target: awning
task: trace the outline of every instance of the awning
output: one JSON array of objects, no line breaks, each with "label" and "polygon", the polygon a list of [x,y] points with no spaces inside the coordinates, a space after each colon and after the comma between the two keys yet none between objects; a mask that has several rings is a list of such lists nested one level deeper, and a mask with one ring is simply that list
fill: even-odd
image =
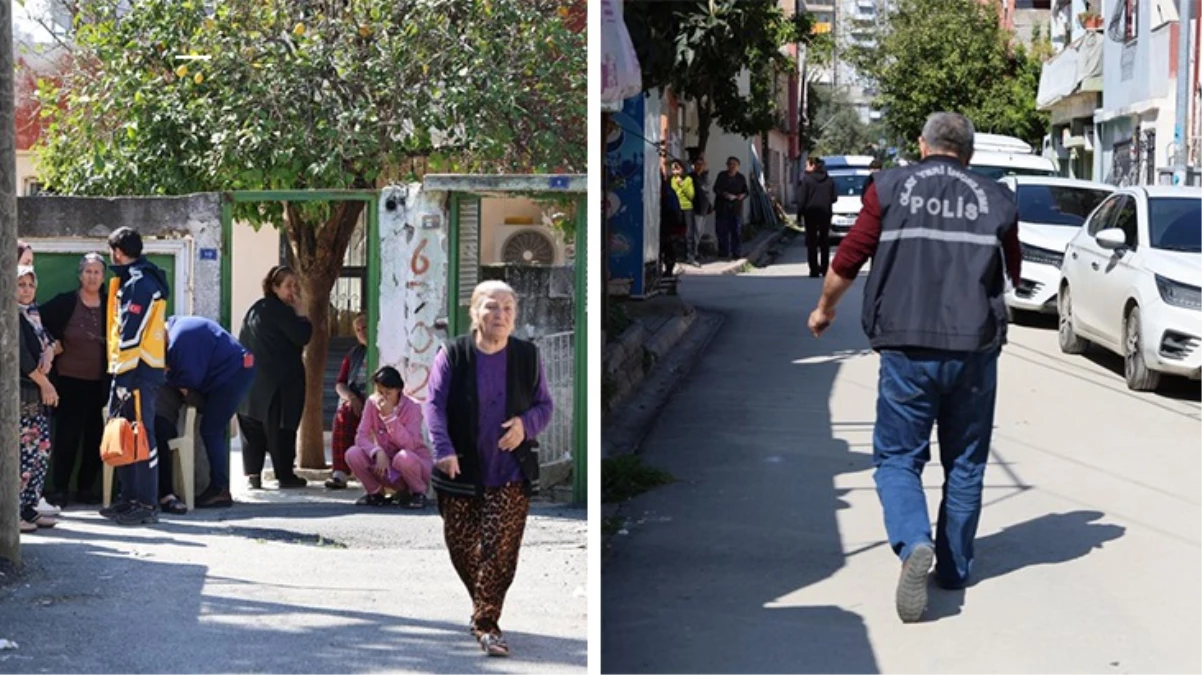
[{"label": "awning", "polygon": [[609,112],[619,112],[625,99],[638,94],[642,91],[641,69],[622,15],[621,0],[601,0],[601,33],[602,41],[601,88],[602,110]]},{"label": "awning", "polygon": [[1048,110],[1064,99],[1078,92],[1101,91],[1103,37],[1101,33],[1090,31],[1067,47],[1058,55],[1044,64],[1041,74],[1036,102],[1037,110]]}]

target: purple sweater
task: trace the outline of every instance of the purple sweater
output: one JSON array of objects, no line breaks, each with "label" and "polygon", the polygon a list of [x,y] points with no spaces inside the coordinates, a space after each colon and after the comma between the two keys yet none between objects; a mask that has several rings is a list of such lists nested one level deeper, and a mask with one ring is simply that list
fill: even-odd
[{"label": "purple sweater", "polygon": [[[478,405],[478,427],[477,447],[484,487],[499,487],[525,479],[513,453],[500,450],[499,441],[506,431],[502,426],[506,419],[507,348],[493,354],[485,354],[477,349],[475,356]],[[447,405],[451,379],[451,368],[445,350],[439,350],[435,358],[428,383],[425,416],[434,447],[435,461],[456,454],[448,430]],[[539,382],[533,406],[520,415],[527,439],[534,439],[549,424],[553,411],[553,403],[548,391],[543,365],[539,362]]]}]

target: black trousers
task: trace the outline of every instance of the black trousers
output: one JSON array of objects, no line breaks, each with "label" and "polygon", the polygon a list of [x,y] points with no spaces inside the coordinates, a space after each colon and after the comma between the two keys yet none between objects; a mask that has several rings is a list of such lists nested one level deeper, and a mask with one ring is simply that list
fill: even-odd
[{"label": "black trousers", "polygon": [[294,476],[297,429],[280,429],[280,413],[278,399],[269,408],[267,420],[257,420],[242,414],[237,415],[241,442],[244,474],[248,476],[261,474],[265,463],[266,456],[270,455],[275,473],[277,478]]},{"label": "black trousers", "polygon": [[810,212],[803,214],[808,261],[811,275],[816,272],[821,275],[825,275],[829,265],[830,251],[830,234],[832,214],[828,212]]},{"label": "black trousers", "polygon": [[109,399],[109,389],[105,380],[83,380],[60,375],[56,385],[61,400],[55,414],[55,440],[51,453],[52,475],[55,492],[68,494],[70,479],[80,452],[82,452],[77,485],[77,493],[98,494],[97,478],[101,473],[102,463],[99,452],[104,426],[103,409]]}]

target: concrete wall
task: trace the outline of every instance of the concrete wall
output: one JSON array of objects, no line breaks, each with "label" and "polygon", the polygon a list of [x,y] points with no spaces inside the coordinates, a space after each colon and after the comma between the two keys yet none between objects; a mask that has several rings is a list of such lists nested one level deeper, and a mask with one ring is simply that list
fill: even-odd
[{"label": "concrete wall", "polygon": [[435,327],[436,321],[446,318],[448,265],[447,252],[447,235],[449,226],[448,193],[423,190],[420,184],[385,187],[380,196],[380,246],[381,280],[379,304],[380,314],[375,341],[378,348],[380,365],[392,365],[401,372],[406,384],[406,393],[417,400],[424,401],[431,366],[438,347],[446,338],[446,331]]},{"label": "concrete wall", "polygon": [[483,266],[481,272],[481,280],[498,279],[504,281],[514,288],[519,298],[519,310],[514,334],[524,340],[556,333],[574,331],[574,299],[575,269],[569,266],[536,266],[499,264]]},{"label": "concrete wall", "polygon": [[31,150],[18,150],[16,153],[16,192],[18,196],[28,196],[28,183],[36,179],[37,175],[34,154]]},{"label": "concrete wall", "polygon": [[[1167,24],[1155,30],[1150,30],[1151,14],[1151,2],[1138,3],[1139,20],[1138,24],[1139,34],[1135,40],[1127,43],[1119,43],[1109,39],[1105,41],[1103,50],[1103,99],[1102,104],[1105,109],[1120,109],[1142,101],[1161,98],[1169,95],[1172,81],[1169,76],[1169,32],[1171,24]],[[1108,26],[1116,12],[1121,12],[1123,0],[1107,0],[1104,15]]]},{"label": "concrete wall", "polygon": [[220,196],[214,192],[180,197],[144,198],[136,197],[110,198],[78,197],[22,197],[18,199],[18,232],[20,237],[32,240],[73,238],[102,241],[114,230],[125,225],[133,227],[144,236],[168,239],[192,238],[192,313],[219,320],[221,297],[221,247]]}]

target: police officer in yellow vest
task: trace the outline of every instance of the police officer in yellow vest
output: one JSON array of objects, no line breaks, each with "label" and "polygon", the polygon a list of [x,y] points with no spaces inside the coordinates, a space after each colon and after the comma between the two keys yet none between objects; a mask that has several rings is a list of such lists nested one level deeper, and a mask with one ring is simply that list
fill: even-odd
[{"label": "police officer in yellow vest", "polygon": [[[116,277],[110,282],[107,323],[109,372],[113,379],[109,408],[110,414],[135,419],[135,394],[140,400],[140,420],[153,430],[157,392],[165,380],[167,300],[169,289],[164,272],[143,257],[143,244],[140,235],[130,227],[120,227],[108,237],[113,264],[111,268]],[[117,469],[120,486],[119,499],[109,507],[101,510],[101,514],[121,525],[139,525],[158,522],[158,455],[154,433],[147,435],[149,443],[149,458]]]}]

